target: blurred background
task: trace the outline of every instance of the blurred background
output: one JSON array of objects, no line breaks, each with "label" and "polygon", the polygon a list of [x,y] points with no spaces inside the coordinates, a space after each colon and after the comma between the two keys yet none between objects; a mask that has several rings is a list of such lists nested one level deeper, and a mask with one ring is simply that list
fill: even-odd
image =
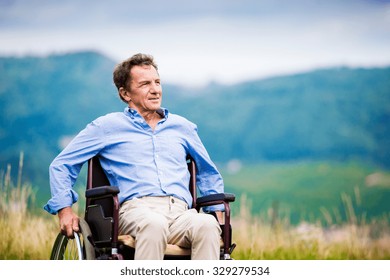
[{"label": "blurred background", "polygon": [[[139,1],[100,0],[90,1],[0,0],[0,178],[2,182],[30,183],[36,195],[35,206],[42,212],[43,204],[49,199],[48,166],[74,135],[96,117],[114,111],[122,111],[126,105],[119,100],[112,79],[112,71],[115,64],[138,52],[152,54],[158,62],[164,93],[163,106],[175,113],[181,114],[198,125],[200,137],[224,176],[227,192],[234,192],[238,198],[234,211],[240,213],[243,203],[250,214],[272,222],[285,218],[291,224],[306,222],[331,225],[348,221],[367,221],[379,218],[390,219],[390,0],[331,0],[325,1],[285,0]],[[85,180],[82,176],[75,187],[83,191]]]}]

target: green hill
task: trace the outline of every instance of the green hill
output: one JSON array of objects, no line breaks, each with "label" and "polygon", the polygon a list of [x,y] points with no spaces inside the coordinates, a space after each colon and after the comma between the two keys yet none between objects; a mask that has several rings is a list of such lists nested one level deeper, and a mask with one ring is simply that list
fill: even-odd
[{"label": "green hill", "polygon": [[248,82],[228,87],[217,86],[206,88],[203,95],[194,97],[175,110],[188,116],[200,125],[200,132],[216,159],[223,161],[234,158],[255,162],[262,160],[323,159],[344,160],[358,158],[390,167],[390,136],[390,68],[360,69],[339,68],[321,70],[295,75]]},{"label": "green hill", "polygon": [[[252,214],[261,217],[264,221],[281,220],[286,220],[290,223],[296,223],[300,221],[321,222],[325,225],[333,225],[347,220],[353,223],[363,224],[372,219],[380,217],[390,220],[390,172],[363,162],[355,161],[344,162],[326,161],[301,161],[278,163],[266,162],[244,167],[236,172],[231,173],[224,169],[223,174],[227,189],[235,193],[242,201]],[[234,213],[238,213],[240,205],[234,204]]]},{"label": "green hill", "polygon": [[3,148],[0,153],[0,161],[3,167],[7,162],[16,167],[20,150],[25,152],[25,175],[33,181],[38,181],[47,185],[47,171],[48,165],[60,148],[60,142],[63,136],[73,135],[94,118],[109,111],[120,108],[111,80],[111,73],[114,63],[110,60],[98,54],[88,52],[42,58],[35,57],[17,58],[0,58],[0,103],[2,113],[0,119],[0,144]]}]

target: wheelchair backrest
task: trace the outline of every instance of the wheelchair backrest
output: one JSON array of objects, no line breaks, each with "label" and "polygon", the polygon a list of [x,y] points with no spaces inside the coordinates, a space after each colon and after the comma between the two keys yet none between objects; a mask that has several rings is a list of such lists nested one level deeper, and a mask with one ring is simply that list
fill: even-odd
[{"label": "wheelchair backrest", "polygon": [[[98,156],[95,156],[88,161],[87,189],[103,186],[109,186],[110,184],[108,179],[100,163]],[[189,156],[187,156],[187,166],[190,174],[189,189],[192,196],[193,208],[197,207],[196,206],[196,199],[197,195],[196,188],[196,165],[194,160]]]}]

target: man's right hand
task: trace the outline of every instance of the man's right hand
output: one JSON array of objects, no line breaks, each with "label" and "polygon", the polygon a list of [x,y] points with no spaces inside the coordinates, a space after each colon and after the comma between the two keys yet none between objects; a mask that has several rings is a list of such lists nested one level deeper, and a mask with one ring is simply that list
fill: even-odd
[{"label": "man's right hand", "polygon": [[59,221],[61,232],[69,238],[74,238],[74,236],[73,232],[78,232],[79,230],[79,217],[73,212],[71,207],[65,207],[58,212]]}]

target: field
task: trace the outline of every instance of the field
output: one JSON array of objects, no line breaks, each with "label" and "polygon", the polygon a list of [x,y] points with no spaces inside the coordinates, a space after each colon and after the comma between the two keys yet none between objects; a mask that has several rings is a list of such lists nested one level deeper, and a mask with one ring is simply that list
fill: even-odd
[{"label": "field", "polygon": [[229,172],[227,168],[222,169],[227,191],[232,192],[239,196],[243,195],[247,197],[246,206],[252,215],[259,216],[264,220],[270,222],[274,219],[287,219],[289,223],[297,225],[302,222],[308,222],[314,224],[320,221],[323,226],[331,226],[335,224],[364,222],[371,219],[386,216],[390,213],[390,172],[374,165],[356,161],[341,162],[323,161],[308,162],[301,162],[267,163],[237,167]]},{"label": "field", "polygon": [[[388,172],[353,164],[306,163],[295,165],[267,165],[244,168],[234,174],[225,174],[228,189],[237,193],[237,200],[234,204],[232,225],[234,230],[233,237],[237,247],[233,254],[234,259],[300,260],[313,259],[322,260],[369,259],[373,260],[390,259],[390,230],[388,204],[382,204],[369,208],[373,200],[381,202],[381,198],[377,192],[386,198],[388,194]],[[34,189],[27,183],[22,182],[19,176],[14,184],[8,169],[2,173],[0,185],[0,260],[44,260],[49,258],[51,247],[58,232],[58,221],[56,216],[52,216],[43,211],[41,206],[36,203]],[[310,195],[296,201],[291,190],[286,186],[294,186],[301,195],[306,192],[298,189],[301,184],[303,189],[311,186]],[[330,203],[335,195],[337,208]],[[324,192],[320,192],[321,184],[328,187]],[[295,215],[301,209],[306,215]],[[345,185],[352,186],[341,189]],[[316,183],[315,177],[320,183]],[[284,194],[278,197],[278,193]]]},{"label": "field", "polygon": [[293,225],[286,219],[275,219],[272,223],[266,222],[260,217],[253,216],[247,208],[241,206],[247,204],[244,197],[242,197],[240,213],[235,218],[232,226],[236,229],[234,237],[238,244],[237,249],[234,255],[235,259],[268,260],[367,260],[390,259],[390,227],[388,218],[373,219],[370,223],[355,220],[338,224],[334,224],[323,226],[319,220],[317,223],[309,223],[303,221],[297,225]]}]

